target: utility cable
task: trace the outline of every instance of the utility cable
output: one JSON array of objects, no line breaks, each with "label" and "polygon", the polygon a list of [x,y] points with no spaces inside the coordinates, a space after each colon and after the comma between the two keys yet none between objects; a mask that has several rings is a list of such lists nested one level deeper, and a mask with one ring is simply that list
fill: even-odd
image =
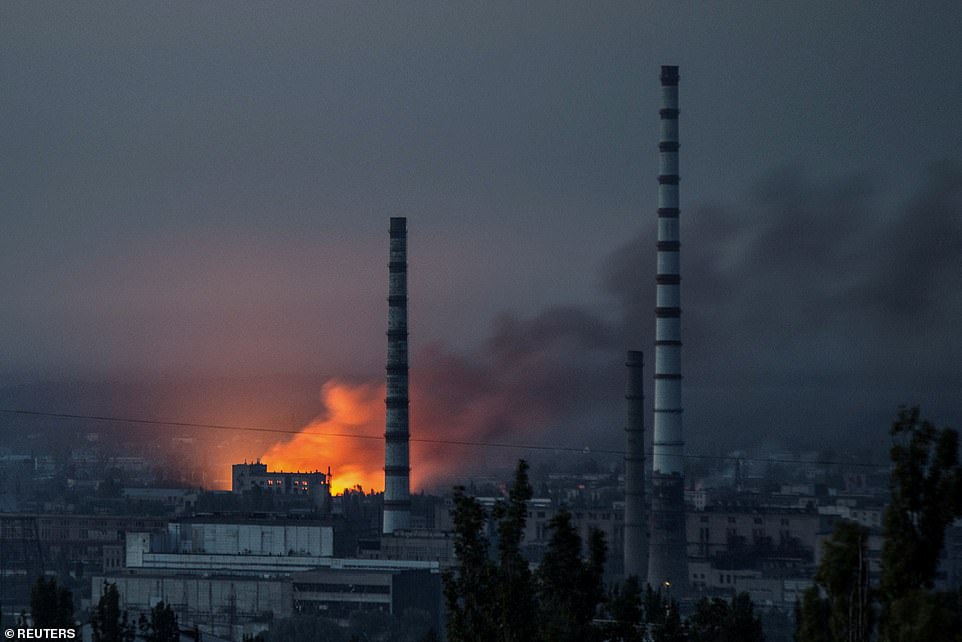
[{"label": "utility cable", "polygon": [[[0,408],[0,413],[4,414],[31,417],[93,421],[139,425],[252,432],[285,435],[299,435],[374,440],[383,440],[383,436],[351,433],[323,432],[275,428],[153,419],[38,411]],[[617,449],[519,443],[513,443],[409,437],[411,442],[443,445],[577,453],[583,454],[626,455],[625,451]],[[747,457],[728,455],[712,455],[687,453],[683,456],[687,459],[712,460],[725,460],[770,463],[822,465],[839,465],[881,469],[889,469],[888,465],[879,464],[823,460],[801,461],[792,459],[778,458]]]}]

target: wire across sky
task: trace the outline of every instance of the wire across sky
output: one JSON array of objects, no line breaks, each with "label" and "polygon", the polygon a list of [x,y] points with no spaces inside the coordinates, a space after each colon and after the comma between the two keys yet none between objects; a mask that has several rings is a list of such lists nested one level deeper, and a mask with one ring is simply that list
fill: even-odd
[{"label": "wire across sky", "polygon": [[[28,417],[101,422],[136,425],[173,427],[212,430],[240,431],[284,435],[311,435],[326,437],[373,440],[383,440],[383,435],[376,435],[352,433],[323,432],[255,426],[244,426],[171,420],[72,413],[0,408],[0,414]],[[455,446],[592,454],[624,456],[624,450],[586,446],[571,446],[427,438],[419,438],[411,436],[410,442]],[[685,459],[745,461],[772,463],[851,466],[876,469],[888,469],[889,465],[829,460],[800,460],[781,458],[750,457],[734,455],[714,455],[685,453]]]}]

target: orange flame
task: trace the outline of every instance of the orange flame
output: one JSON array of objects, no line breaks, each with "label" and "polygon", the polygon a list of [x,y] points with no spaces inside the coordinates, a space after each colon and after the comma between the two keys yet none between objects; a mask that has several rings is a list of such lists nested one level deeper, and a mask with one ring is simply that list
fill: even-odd
[{"label": "orange flame", "polygon": [[353,384],[331,380],[322,385],[321,396],[327,411],[325,416],[317,418],[303,428],[301,432],[288,441],[275,444],[261,456],[261,461],[267,464],[270,470],[282,471],[326,471],[329,465],[333,476],[331,491],[335,494],[360,486],[368,490],[382,490],[384,475],[383,471],[384,447],[381,437],[384,429],[384,384]]},{"label": "orange flame", "polygon": [[[451,441],[481,441],[498,436],[519,426],[531,431],[543,427],[545,413],[538,407],[518,407],[501,388],[481,387],[477,394],[457,396],[444,386],[446,368],[427,373],[427,382],[412,382],[410,424],[412,442],[410,451],[411,491],[438,489],[463,479],[465,474],[504,462],[504,453],[483,452],[465,445],[454,445]],[[323,386],[320,393],[327,412],[301,429],[300,433],[286,441],[270,446],[260,458],[272,471],[326,471],[329,465],[333,474],[332,493],[337,494],[360,485],[366,492],[383,490],[385,387],[381,382],[352,383],[331,378]],[[425,390],[439,391],[433,394],[425,394]]]}]

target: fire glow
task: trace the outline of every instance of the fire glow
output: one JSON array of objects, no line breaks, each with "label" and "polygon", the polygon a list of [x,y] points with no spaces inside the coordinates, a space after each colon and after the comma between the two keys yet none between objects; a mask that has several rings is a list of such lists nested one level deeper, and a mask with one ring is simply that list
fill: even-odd
[{"label": "fire glow", "polygon": [[273,470],[293,471],[326,470],[329,466],[333,476],[331,491],[335,494],[360,486],[366,491],[383,489],[383,442],[379,439],[383,433],[384,415],[384,386],[375,384],[352,384],[331,379],[322,386],[321,395],[327,413],[313,420],[290,440],[274,444],[260,458]]},{"label": "fire glow", "polygon": [[[291,439],[273,445],[259,457],[272,471],[326,471],[330,467],[332,475],[331,493],[338,494],[361,487],[366,492],[383,490],[384,478],[383,465],[384,457],[385,387],[383,383],[351,383],[332,378],[323,385],[320,393],[327,412],[305,426]],[[422,488],[427,484],[446,481],[463,468],[466,455],[463,448],[452,448],[437,444],[413,443],[411,447],[411,479],[413,488]],[[449,422],[433,421],[426,424],[417,421],[412,410],[412,426],[415,437],[428,438],[441,436],[441,432],[431,429]],[[433,417],[436,413],[415,403],[416,410],[423,410],[418,416]]]},{"label": "fire glow", "polygon": [[[530,400],[520,404],[512,381],[500,382],[441,355],[430,353],[423,355],[424,365],[411,383],[410,435],[411,492],[445,487],[495,463],[511,462],[514,454],[496,453],[450,442],[499,440],[541,435],[552,416],[549,405]],[[383,382],[354,382],[333,378],[323,384],[320,395],[326,409],[325,413],[310,422],[291,438],[271,445],[259,458],[270,470],[294,472],[332,469],[332,493],[337,494],[360,486],[366,491],[382,491],[384,483],[385,386]]]}]

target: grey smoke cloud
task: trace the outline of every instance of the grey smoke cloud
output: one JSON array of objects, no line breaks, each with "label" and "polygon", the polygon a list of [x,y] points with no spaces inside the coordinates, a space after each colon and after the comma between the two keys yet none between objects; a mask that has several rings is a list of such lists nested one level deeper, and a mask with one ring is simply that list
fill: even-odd
[{"label": "grey smoke cloud", "polygon": [[[622,351],[651,346],[658,64],[681,67],[686,425],[691,441],[838,433],[887,423],[898,401],[926,401],[950,419],[957,414],[959,341],[949,328],[958,316],[958,167],[945,163],[920,181],[918,170],[931,158],[959,159],[962,85],[946,77],[945,61],[962,59],[962,3],[853,2],[671,4],[530,2],[513,7],[448,3],[203,4],[176,1],[84,7],[13,1],[0,4],[0,348],[0,374],[6,381],[257,375],[282,372],[382,375],[386,218],[406,214],[411,222],[412,348],[434,344],[411,364],[446,395],[450,424],[467,414],[482,431],[486,407],[494,434],[536,434],[583,442],[587,424],[621,426]],[[762,167],[818,167],[818,173],[786,169],[751,187]],[[596,266],[619,243],[607,263],[598,289]],[[490,324],[500,309],[514,314]],[[315,407],[317,387],[304,393]]]},{"label": "grey smoke cloud", "polygon": [[[686,437],[693,452],[759,447],[866,447],[884,450],[886,429],[899,403],[922,403],[927,415],[940,424],[961,425],[962,339],[958,332],[962,301],[962,165],[944,162],[931,165],[908,195],[897,199],[873,178],[859,175],[820,179],[801,169],[782,169],[763,178],[739,200],[683,209],[683,309]],[[599,272],[602,302],[597,305],[555,304],[531,315],[506,311],[492,320],[487,337],[475,349],[437,340],[420,346],[411,360],[413,437],[473,442],[528,443],[597,448],[623,447],[624,350],[645,350],[647,380],[653,375],[654,277],[655,241],[653,225],[645,225],[637,235],[609,253]],[[99,413],[152,414],[178,419],[287,426],[288,416],[296,410],[298,425],[324,410],[317,405],[318,378],[270,378],[257,381],[201,380],[153,385],[71,384],[2,389],[6,405],[57,407]],[[450,470],[451,457],[466,463],[453,469],[460,473],[524,455],[524,451],[489,451],[418,442],[414,453],[434,470]],[[363,378],[378,383],[378,375],[361,373]]]},{"label": "grey smoke cloud", "polygon": [[545,430],[553,427],[571,429],[578,419],[584,420],[600,406],[610,390],[598,380],[613,384],[610,357],[617,349],[617,334],[614,327],[585,310],[572,307],[552,307],[528,319],[505,314],[496,320],[492,334],[478,351],[465,354],[445,345],[434,344],[421,351],[412,365],[412,379],[424,398],[430,415],[421,417],[430,425],[449,425],[465,438],[521,442],[540,441]]},{"label": "grey smoke cloud", "polygon": [[[872,179],[857,175],[820,180],[799,169],[772,172],[737,202],[690,208],[683,211],[683,318],[686,430],[692,448],[749,447],[760,443],[815,448],[829,442],[846,448],[884,441],[885,430],[898,404],[922,402],[936,421],[958,424],[961,418],[958,393],[962,388],[962,340],[956,328],[962,312],[962,166],[945,162],[932,165],[909,196],[895,201]],[[458,424],[473,438],[575,444],[580,440],[608,447],[620,447],[624,349],[638,348],[652,355],[654,315],[654,232],[648,225],[637,236],[609,254],[601,271],[601,285],[615,305],[552,307],[535,316],[502,315],[482,349],[465,354],[436,344],[418,355],[412,375],[427,394],[444,402],[430,404],[451,424]],[[653,358],[647,357],[648,379],[653,372]]]},{"label": "grey smoke cloud", "polygon": [[[956,163],[934,164],[905,202],[886,206],[883,191],[860,176],[821,182],[802,172],[783,170],[762,180],[741,204],[696,207],[683,213],[684,326],[688,359],[716,353],[719,346],[728,346],[729,359],[737,352],[750,351],[750,360],[775,370],[798,371],[817,364],[820,371],[872,368],[917,353],[922,371],[934,362],[947,366],[959,347],[951,327],[960,310],[957,284],[962,277],[962,172]],[[653,300],[654,285],[638,277],[651,261],[651,236],[644,233],[609,257],[604,270],[603,287],[620,301],[626,327],[639,327],[650,314],[644,302]],[[843,343],[855,354],[847,355],[820,348],[822,342]],[[796,353],[801,362],[785,358]],[[732,363],[745,363],[744,355]]]}]

